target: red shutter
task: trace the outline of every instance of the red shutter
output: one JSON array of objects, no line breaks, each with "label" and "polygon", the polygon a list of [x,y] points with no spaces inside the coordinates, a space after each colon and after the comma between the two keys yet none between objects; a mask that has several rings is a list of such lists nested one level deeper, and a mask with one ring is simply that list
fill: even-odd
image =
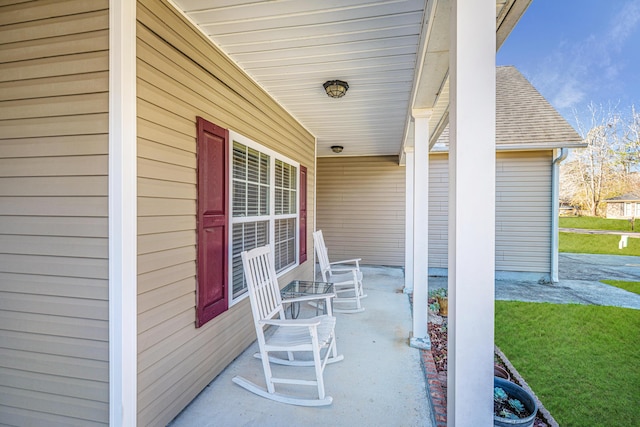
[{"label": "red shutter", "polygon": [[307,260],[307,168],[301,165],[300,168],[300,173],[299,192],[300,198],[299,227],[299,240],[300,244],[299,257],[299,263],[301,264]]},{"label": "red shutter", "polygon": [[200,327],[210,320],[228,309],[228,217],[229,203],[228,190],[229,164],[228,131],[199,117],[197,117],[197,153],[198,171],[197,194],[197,311],[196,327]]}]

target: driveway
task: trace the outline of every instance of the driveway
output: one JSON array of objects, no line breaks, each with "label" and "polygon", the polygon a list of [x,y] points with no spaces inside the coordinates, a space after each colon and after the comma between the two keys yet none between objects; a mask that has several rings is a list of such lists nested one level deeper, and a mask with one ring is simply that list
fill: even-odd
[{"label": "driveway", "polygon": [[608,255],[564,253],[559,253],[559,276],[560,280],[595,280],[597,281],[605,279],[629,281],[640,281],[640,257],[634,256]]},{"label": "driveway", "polygon": [[600,282],[605,279],[628,281],[640,281],[640,257],[632,256],[620,256],[587,254],[559,253],[559,282],[555,284],[539,283],[526,281],[496,280],[496,300],[513,300],[533,302],[570,303],[616,306],[640,310],[640,295],[635,294]]},{"label": "driveway", "polygon": [[559,232],[564,232],[584,234],[600,234],[617,235],[621,235],[619,236],[625,235],[631,237],[640,238],[640,232],[631,232],[616,230],[595,230],[591,229],[569,228],[559,228]]}]

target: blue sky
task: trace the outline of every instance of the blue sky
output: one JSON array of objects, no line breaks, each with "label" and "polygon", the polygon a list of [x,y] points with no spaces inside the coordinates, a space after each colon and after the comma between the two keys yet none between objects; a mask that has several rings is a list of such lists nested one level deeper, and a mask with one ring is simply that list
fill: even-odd
[{"label": "blue sky", "polygon": [[497,65],[514,65],[571,124],[576,126],[574,110],[584,118],[589,103],[618,106],[618,110],[624,114],[628,113],[632,104],[640,110],[640,0],[534,0],[497,54]]}]

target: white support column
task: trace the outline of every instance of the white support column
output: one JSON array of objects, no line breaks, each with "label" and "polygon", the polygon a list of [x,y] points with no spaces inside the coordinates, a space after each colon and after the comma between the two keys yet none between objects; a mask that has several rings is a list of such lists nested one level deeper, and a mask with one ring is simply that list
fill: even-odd
[{"label": "white support column", "polygon": [[493,425],[494,289],[495,285],[495,66],[496,41],[495,0],[452,0],[451,19],[450,78],[449,219],[449,263],[448,396],[448,426],[464,427]]},{"label": "white support column", "polygon": [[427,109],[413,110],[415,139],[414,140],[414,188],[413,221],[414,225],[413,254],[413,330],[410,342],[411,346],[419,348],[430,348],[430,342],[427,331],[428,275],[428,211],[429,143],[429,120],[431,116],[431,110]]},{"label": "white support column", "polygon": [[413,254],[414,225],[413,221],[414,191],[414,147],[405,147],[405,164],[406,168],[405,175],[405,280],[404,293],[413,293]]},{"label": "white support column", "polygon": [[110,50],[109,55],[109,269],[109,426],[135,426],[137,421],[137,223],[136,78],[136,2],[125,0],[109,0]]}]

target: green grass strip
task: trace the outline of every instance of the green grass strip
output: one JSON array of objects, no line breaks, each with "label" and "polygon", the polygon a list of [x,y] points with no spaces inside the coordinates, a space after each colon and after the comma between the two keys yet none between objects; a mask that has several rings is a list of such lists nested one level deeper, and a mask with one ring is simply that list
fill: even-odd
[{"label": "green grass strip", "polygon": [[640,294],[640,282],[623,281],[613,280],[603,280],[600,282],[607,284],[623,289],[636,294]]},{"label": "green grass strip", "polygon": [[557,421],[562,427],[581,426],[640,426],[640,311],[618,307],[496,301],[495,340],[497,344],[528,383]]},{"label": "green grass strip", "polygon": [[[581,216],[583,217],[559,217],[559,227],[564,228],[594,229],[601,230],[609,230],[632,231],[630,221],[625,219],[611,219],[596,217]],[[640,232],[640,219],[636,219],[635,224],[634,231]]]},{"label": "green grass strip", "polygon": [[571,233],[559,232],[559,252],[585,253],[596,254],[625,255],[640,256],[640,238],[629,238],[627,248],[619,249],[620,236],[616,235],[596,234],[589,234]]}]

